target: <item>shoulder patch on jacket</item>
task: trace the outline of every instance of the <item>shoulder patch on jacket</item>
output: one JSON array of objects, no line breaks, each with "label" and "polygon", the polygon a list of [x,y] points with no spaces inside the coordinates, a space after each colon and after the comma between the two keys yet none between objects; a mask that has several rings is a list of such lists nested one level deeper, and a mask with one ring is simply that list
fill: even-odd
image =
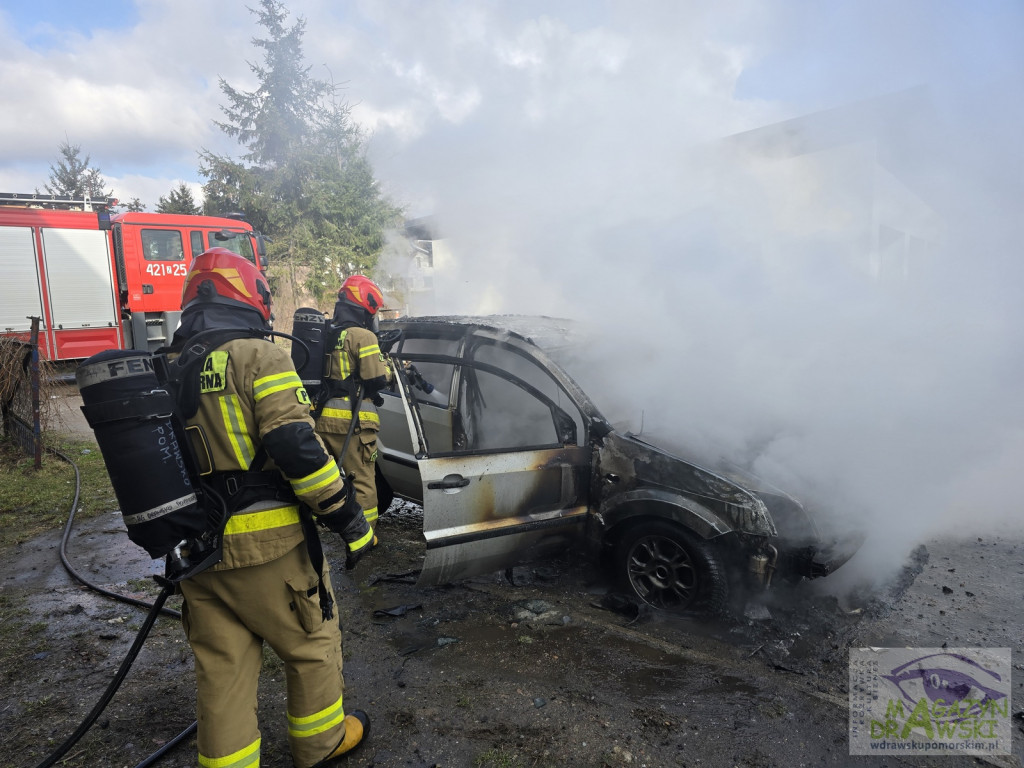
[{"label": "shoulder patch on jacket", "polygon": [[224,350],[215,350],[209,354],[203,364],[200,374],[200,392],[205,393],[225,390],[226,385],[226,370],[229,359],[229,353]]}]

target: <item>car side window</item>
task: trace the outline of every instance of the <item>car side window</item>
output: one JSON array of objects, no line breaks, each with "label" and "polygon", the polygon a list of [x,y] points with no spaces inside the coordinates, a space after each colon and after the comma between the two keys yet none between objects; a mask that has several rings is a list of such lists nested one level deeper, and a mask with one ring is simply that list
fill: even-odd
[{"label": "car side window", "polygon": [[463,375],[463,391],[458,405],[471,450],[523,449],[557,444],[556,433],[549,409],[543,403],[505,379],[491,373],[469,368]]},{"label": "car side window", "polygon": [[534,361],[510,347],[487,340],[478,342],[469,354],[474,365],[463,366],[458,409],[467,439],[467,450],[515,450],[577,443],[583,434],[582,417],[548,373]]},{"label": "car side window", "polygon": [[[434,362],[414,361],[413,364],[419,375],[412,383],[411,393],[421,405],[425,405],[446,408],[449,401],[455,367],[454,365]],[[458,349],[459,339],[433,338],[424,338],[405,338],[402,342],[397,356],[401,358],[406,355],[431,355],[456,356]]]}]

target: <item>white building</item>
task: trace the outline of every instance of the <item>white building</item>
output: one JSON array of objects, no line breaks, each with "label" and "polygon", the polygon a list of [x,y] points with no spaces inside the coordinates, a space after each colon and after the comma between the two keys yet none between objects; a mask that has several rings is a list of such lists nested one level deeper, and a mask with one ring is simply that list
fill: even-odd
[{"label": "white building", "polygon": [[726,142],[767,189],[774,225],[791,239],[811,240],[823,237],[846,244],[852,264],[884,283],[906,281],[926,266],[929,255],[943,239],[943,221],[925,197],[929,192],[923,171],[930,139],[935,136],[934,120],[925,89],[917,88],[788,120],[731,136]]}]

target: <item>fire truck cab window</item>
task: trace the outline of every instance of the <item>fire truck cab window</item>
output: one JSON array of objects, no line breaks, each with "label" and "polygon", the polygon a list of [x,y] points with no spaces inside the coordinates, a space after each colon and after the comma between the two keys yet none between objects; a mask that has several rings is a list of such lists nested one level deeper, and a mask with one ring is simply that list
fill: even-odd
[{"label": "fire truck cab window", "polygon": [[255,263],[256,263],[251,240],[247,233],[223,230],[208,232],[208,240],[209,248],[221,247],[232,251]]},{"label": "fire truck cab window", "polygon": [[204,252],[202,231],[190,231],[190,245],[193,259]]},{"label": "fire truck cab window", "polygon": [[142,229],[141,234],[144,257],[147,261],[184,261],[184,251],[181,233],[175,230]]}]

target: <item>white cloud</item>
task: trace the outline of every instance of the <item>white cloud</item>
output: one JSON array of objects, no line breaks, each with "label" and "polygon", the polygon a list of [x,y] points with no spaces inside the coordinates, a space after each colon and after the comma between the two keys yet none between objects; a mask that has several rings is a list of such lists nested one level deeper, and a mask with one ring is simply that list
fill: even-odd
[{"label": "white cloud", "polygon": [[58,146],[66,139],[80,146],[108,176],[152,168],[157,174],[161,165],[187,162],[195,167],[197,149],[206,145],[219,150],[226,145],[212,121],[219,116],[217,75],[244,80],[246,67],[238,52],[258,58],[247,40],[251,35],[244,8],[225,13],[222,4],[140,2],[140,24],[128,31],[95,30],[87,36],[74,31],[54,40],[46,52],[31,49],[12,37],[11,27],[0,28],[0,88],[6,104],[0,119],[0,165],[36,163],[43,170],[37,184],[45,182],[47,165],[56,159]]}]

